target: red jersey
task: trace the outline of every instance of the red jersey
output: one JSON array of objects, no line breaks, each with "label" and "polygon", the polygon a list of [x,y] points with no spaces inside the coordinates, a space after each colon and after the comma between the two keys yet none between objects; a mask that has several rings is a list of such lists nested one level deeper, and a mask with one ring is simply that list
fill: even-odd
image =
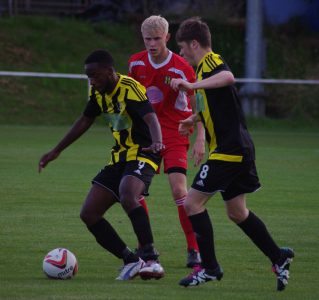
[{"label": "red jersey", "polygon": [[172,78],[181,78],[190,82],[194,82],[196,80],[195,73],[193,69],[184,58],[170,51],[166,60],[158,65],[152,62],[148,52],[145,50],[131,56],[129,60],[129,75],[146,87],[147,95],[160,122],[164,141],[168,138],[176,138],[180,140],[181,136],[178,132],[179,121],[185,119],[191,115],[192,113],[189,96],[194,94],[193,90],[187,93],[182,91],[174,91],[170,86],[170,82]]}]

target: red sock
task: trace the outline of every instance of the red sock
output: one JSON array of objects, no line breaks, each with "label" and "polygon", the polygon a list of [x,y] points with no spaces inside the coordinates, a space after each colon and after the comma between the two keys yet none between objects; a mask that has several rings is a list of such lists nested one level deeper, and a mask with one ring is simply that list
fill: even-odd
[{"label": "red sock", "polygon": [[176,205],[177,205],[180,222],[181,225],[185,235],[187,243],[187,248],[190,249],[194,249],[197,251],[199,251],[195,235],[193,230],[192,225],[186,213],[183,204],[185,199],[185,195],[184,197],[175,200]]},{"label": "red sock", "polygon": [[148,209],[144,196],[141,195],[138,201],[139,201],[140,205],[144,208],[148,216],[149,214]]}]

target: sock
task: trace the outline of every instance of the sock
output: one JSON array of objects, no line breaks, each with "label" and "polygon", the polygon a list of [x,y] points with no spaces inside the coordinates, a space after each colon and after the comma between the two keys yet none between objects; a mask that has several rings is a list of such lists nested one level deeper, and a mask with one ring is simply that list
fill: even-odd
[{"label": "sock", "polygon": [[141,206],[139,206],[131,211],[128,215],[130,219],[133,226],[134,231],[138,239],[138,241],[141,246],[142,247],[148,244],[153,244],[153,237],[149,220],[148,216],[145,211],[145,209]]},{"label": "sock", "polygon": [[274,264],[278,259],[281,254],[280,248],[277,245],[272,238],[265,225],[262,220],[257,217],[254,213],[250,211],[248,217],[241,223],[237,224],[254,243]]},{"label": "sock", "polygon": [[148,208],[144,197],[144,196],[141,195],[138,201],[139,201],[139,203],[145,210],[148,216],[149,214]]},{"label": "sock", "polygon": [[189,220],[190,220],[193,227],[194,232],[195,232],[199,249],[202,261],[202,267],[213,270],[219,266],[216,257],[214,243],[214,237],[212,224],[209,216],[206,209],[204,212],[195,215],[189,216]]},{"label": "sock", "polygon": [[183,205],[186,196],[183,197],[179,199],[175,199],[176,206],[177,206],[180,223],[185,235],[188,250],[193,249],[197,251],[199,250],[198,247],[195,235],[193,229],[192,225],[185,211],[185,209]]},{"label": "sock", "polygon": [[135,254],[127,247],[126,248],[122,253],[123,260],[124,264],[132,263],[133,262],[137,262],[139,259],[139,257]]},{"label": "sock", "polygon": [[127,247],[125,243],[122,240],[108,221],[103,218],[102,219],[93,225],[86,228],[95,236],[96,240],[103,248],[107,250],[114,255],[119,258],[123,258],[123,252]]},{"label": "sock", "polygon": [[139,250],[135,253],[146,262],[147,262],[150,260],[154,261],[158,261],[159,254],[155,248],[154,248],[153,244],[148,244],[138,249]]}]

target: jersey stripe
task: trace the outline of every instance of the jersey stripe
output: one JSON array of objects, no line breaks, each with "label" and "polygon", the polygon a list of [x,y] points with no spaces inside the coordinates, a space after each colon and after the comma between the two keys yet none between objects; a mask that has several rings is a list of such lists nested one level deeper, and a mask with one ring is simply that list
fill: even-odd
[{"label": "jersey stripe", "polygon": [[136,66],[140,66],[138,65],[143,66],[145,66],[145,63],[143,61],[139,60],[140,61],[134,61],[130,62],[129,67],[129,72],[131,73],[133,67]]},{"label": "jersey stripe", "polygon": [[111,129],[115,143],[111,151],[111,159],[110,164],[127,161],[136,160],[140,157],[155,169],[156,171],[160,162],[160,154],[142,152],[141,148],[148,147],[152,142],[150,132],[148,127],[143,119],[142,115],[143,111],[147,111],[147,105],[149,105],[149,111],[152,111],[151,105],[147,100],[146,91],[145,87],[130,77],[119,74],[120,79],[114,90],[111,94],[102,94],[95,90],[91,89],[90,101],[85,112],[90,116],[94,117],[103,112],[107,124]]},{"label": "jersey stripe", "polygon": [[139,99],[144,100],[148,99],[147,98],[141,91],[138,87],[136,82],[130,80],[122,79],[121,83],[124,85],[126,85],[133,89],[133,90],[139,98]]},{"label": "jersey stripe", "polygon": [[[212,89],[198,89],[196,92],[200,94],[204,102],[204,109],[199,112],[205,128],[206,138],[209,145],[210,154],[208,159],[219,160],[233,162],[241,162],[244,160],[250,160],[254,159],[254,148],[253,143],[247,129],[239,98],[235,87],[233,85]],[[212,52],[206,54],[200,62],[196,71],[198,82],[216,74],[216,69],[228,71],[230,70],[219,55]]]},{"label": "jersey stripe", "polygon": [[183,79],[187,81],[188,81],[186,76],[184,72],[182,70],[175,68],[170,68],[167,70],[177,74],[181,76],[182,78]]}]

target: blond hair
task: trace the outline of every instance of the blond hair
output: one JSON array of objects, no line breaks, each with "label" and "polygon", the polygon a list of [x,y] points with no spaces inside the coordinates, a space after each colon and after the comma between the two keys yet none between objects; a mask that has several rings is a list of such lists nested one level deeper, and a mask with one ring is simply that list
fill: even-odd
[{"label": "blond hair", "polygon": [[169,27],[168,21],[164,18],[160,16],[153,15],[144,20],[144,21],[141,26],[141,31],[142,33],[148,31],[161,31],[166,34],[168,33]]}]

